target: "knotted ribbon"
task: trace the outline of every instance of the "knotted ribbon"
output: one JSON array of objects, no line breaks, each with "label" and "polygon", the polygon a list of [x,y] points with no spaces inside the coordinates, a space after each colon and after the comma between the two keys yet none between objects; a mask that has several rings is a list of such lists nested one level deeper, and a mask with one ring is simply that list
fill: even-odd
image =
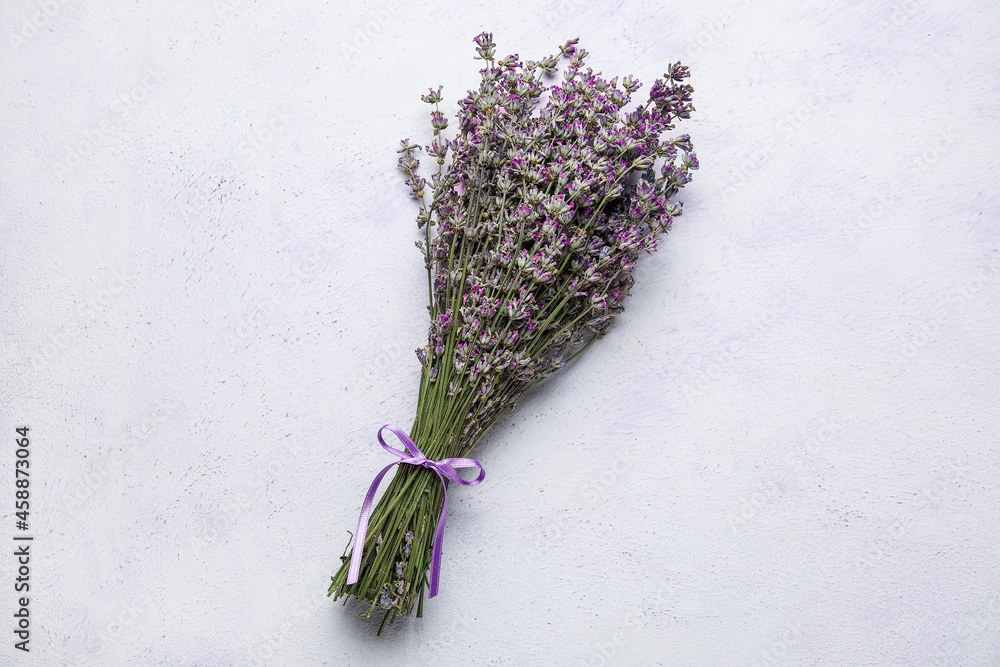
[{"label": "knotted ribbon", "polygon": [[[363,503],[355,537],[346,585],[355,584],[359,578],[363,549],[374,498],[381,481],[386,473],[394,466],[403,463],[429,468],[435,471],[444,486],[444,501],[434,537],[431,565],[429,599],[437,596],[443,538],[447,507],[447,479],[465,486],[473,486],[482,482],[485,477],[485,470],[477,460],[466,458],[447,458],[437,461],[428,460],[415,443],[399,428],[387,423],[379,429],[377,436],[383,448],[401,459],[388,465],[378,473],[370,487]],[[387,444],[381,434],[386,429],[392,431],[408,451],[401,451]],[[479,468],[480,475],[474,480],[465,480],[457,472],[456,468]]]}]

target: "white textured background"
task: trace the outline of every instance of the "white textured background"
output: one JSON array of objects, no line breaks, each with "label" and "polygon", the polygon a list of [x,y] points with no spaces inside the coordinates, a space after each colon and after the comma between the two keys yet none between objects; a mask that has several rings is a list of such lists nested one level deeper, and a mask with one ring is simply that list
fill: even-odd
[{"label": "white textured background", "polygon": [[[14,427],[32,427],[32,637],[29,657],[12,649],[14,557],[0,557],[0,663],[7,665],[1000,665],[1000,403],[998,197],[1000,8],[991,2],[699,2],[449,2],[299,3],[274,0],[164,3],[5,0],[0,8],[0,337],[3,542],[12,544]],[[408,427],[414,412],[426,293],[412,206],[395,166],[398,138],[429,139],[423,92],[443,83],[447,111],[478,79],[472,36],[493,30],[499,53],[537,59],[577,35],[596,70],[651,81],[676,59],[692,65],[696,112],[687,124],[703,167],[682,195],[686,213],[639,271],[629,309],[605,340],[521,405],[477,453],[489,473],[484,485],[452,492],[440,595],[421,619],[401,619],[377,642],[375,626],[324,595],[373,474],[392,459],[373,440],[387,420]]]}]

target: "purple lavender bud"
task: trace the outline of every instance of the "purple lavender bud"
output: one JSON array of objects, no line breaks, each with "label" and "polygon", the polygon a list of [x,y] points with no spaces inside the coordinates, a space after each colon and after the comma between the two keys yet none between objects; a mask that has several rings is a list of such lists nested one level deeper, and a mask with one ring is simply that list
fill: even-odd
[{"label": "purple lavender bud", "polygon": [[572,57],[576,53],[576,49],[575,45],[579,42],[579,38],[574,38],[567,41],[564,45],[559,47],[561,55],[565,57]]},{"label": "purple lavender bud", "polygon": [[484,399],[493,393],[494,387],[494,381],[491,379],[484,383],[478,393],[480,397],[480,400]]},{"label": "purple lavender bud", "polygon": [[528,311],[526,305],[521,302],[521,300],[509,300],[506,307],[508,316],[513,320],[518,320],[528,316]]},{"label": "purple lavender bud", "polygon": [[485,360],[487,359],[480,359],[476,364],[476,365],[472,372],[474,374],[479,375],[487,373],[492,369],[492,365]]},{"label": "purple lavender bud", "polygon": [[409,176],[416,170],[419,165],[419,161],[410,154],[408,153],[401,156],[398,160],[398,164],[403,170],[406,175]]},{"label": "purple lavender bud", "polygon": [[538,62],[538,66],[545,74],[550,75],[555,73],[557,65],[557,59],[553,56],[549,56],[544,58]]},{"label": "purple lavender bud", "polygon": [[448,122],[446,118],[442,112],[438,111],[431,112],[432,127],[437,131],[443,130],[447,128]]},{"label": "purple lavender bud", "polygon": [[477,45],[477,59],[492,60],[495,54],[495,44],[493,41],[492,33],[484,32],[473,39]]},{"label": "purple lavender bud", "polygon": [[438,104],[442,99],[441,92],[444,86],[439,86],[436,92],[432,87],[427,95],[422,95],[420,99],[425,102],[432,104]]},{"label": "purple lavender bud", "polygon": [[446,157],[450,142],[446,139],[435,138],[428,149],[430,153],[438,158],[439,164]]},{"label": "purple lavender bud", "polygon": [[687,152],[691,152],[693,148],[691,141],[690,135],[686,134],[682,134],[674,139],[672,143],[677,148],[683,151]]},{"label": "purple lavender bud", "polygon": [[397,153],[406,153],[408,154],[414,150],[419,149],[419,145],[414,144],[410,144],[408,139],[402,139],[400,143],[401,148],[397,150]]},{"label": "purple lavender bud", "polygon": [[679,82],[690,76],[689,67],[681,65],[680,62],[669,65],[668,71],[664,76],[675,82]]},{"label": "purple lavender bud", "polygon": [[499,299],[484,299],[484,302],[478,307],[478,314],[482,317],[487,319],[492,318],[498,309],[499,305]]},{"label": "purple lavender bud", "polygon": [[452,310],[449,308],[447,308],[444,314],[439,315],[438,322],[438,326],[439,330],[442,334],[446,332],[449,328],[451,324],[452,320]]},{"label": "purple lavender bud", "polygon": [[513,70],[521,66],[522,64],[519,59],[517,54],[512,54],[496,62],[498,66],[509,70]]},{"label": "purple lavender bud", "polygon": [[411,173],[410,178],[409,185],[411,189],[411,193],[415,198],[422,199],[424,192],[424,187],[426,184],[426,180]]}]

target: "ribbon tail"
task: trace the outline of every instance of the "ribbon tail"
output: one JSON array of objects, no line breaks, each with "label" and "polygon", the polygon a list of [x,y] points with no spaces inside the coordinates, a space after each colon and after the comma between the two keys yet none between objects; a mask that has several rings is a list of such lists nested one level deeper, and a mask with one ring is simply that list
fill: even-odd
[{"label": "ribbon tail", "polygon": [[384,476],[393,466],[397,465],[402,461],[396,461],[383,468],[373,481],[364,500],[358,522],[348,575],[346,582],[348,585],[356,583],[359,577],[364,544],[375,494]]},{"label": "ribbon tail", "polygon": [[444,490],[444,496],[442,509],[435,533],[431,564],[429,599],[435,597],[438,593],[440,570],[441,567],[443,540],[447,509],[447,484],[440,472],[435,469],[442,483]]}]

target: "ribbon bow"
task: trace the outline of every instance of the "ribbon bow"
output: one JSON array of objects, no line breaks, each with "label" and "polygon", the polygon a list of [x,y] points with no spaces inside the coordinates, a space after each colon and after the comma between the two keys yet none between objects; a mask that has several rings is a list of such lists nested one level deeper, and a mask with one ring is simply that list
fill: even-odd
[{"label": "ribbon bow", "polygon": [[[378,473],[370,487],[363,503],[356,533],[346,584],[355,584],[359,578],[364,543],[375,494],[384,476],[393,466],[403,463],[429,468],[436,472],[444,487],[444,501],[434,538],[431,565],[429,599],[437,596],[443,538],[447,506],[447,487],[446,478],[465,486],[475,486],[482,482],[485,477],[485,470],[477,460],[466,458],[447,458],[437,461],[428,460],[414,442],[400,429],[388,423],[379,429],[377,436],[383,448],[401,459],[388,465]],[[381,434],[386,429],[392,431],[408,451],[401,451],[387,444]],[[456,468],[479,468],[480,475],[474,480],[465,480],[457,472]]]}]

